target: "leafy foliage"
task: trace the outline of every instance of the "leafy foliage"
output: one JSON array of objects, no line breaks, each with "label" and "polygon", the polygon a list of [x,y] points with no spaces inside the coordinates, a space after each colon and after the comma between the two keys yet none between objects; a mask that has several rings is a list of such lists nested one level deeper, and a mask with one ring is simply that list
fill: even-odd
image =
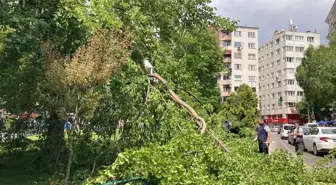
[{"label": "leafy foliage", "polygon": [[250,136],[254,133],[254,129],[257,123],[258,116],[258,112],[257,108],[258,104],[258,100],[257,95],[253,92],[252,88],[245,84],[243,84],[238,88],[236,92],[229,96],[226,101],[222,107],[224,107],[220,113],[224,118],[229,119],[233,124],[235,132],[243,136]]},{"label": "leafy foliage", "polygon": [[297,72],[296,77],[298,81],[300,86],[304,89],[306,99],[315,106],[319,108],[329,108],[334,106],[335,98],[334,93],[336,89],[336,65],[334,61],[336,55],[334,51],[336,46],[336,36],[334,33],[330,38],[330,42],[329,46],[321,46],[318,48],[310,48],[306,51],[305,56],[303,60],[301,65],[297,68]]}]

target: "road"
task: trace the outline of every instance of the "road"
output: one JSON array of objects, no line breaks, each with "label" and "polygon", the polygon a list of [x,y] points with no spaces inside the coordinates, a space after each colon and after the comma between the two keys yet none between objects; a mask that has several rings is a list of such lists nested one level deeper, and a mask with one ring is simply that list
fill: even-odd
[{"label": "road", "polygon": [[[287,140],[283,140],[279,137],[281,136],[275,132],[272,132],[271,142],[270,147],[270,152],[272,152],[276,150],[277,149],[285,151],[294,155],[295,155],[295,151],[294,146],[290,145]],[[322,156],[315,156],[310,152],[304,152],[304,162],[309,165],[311,166],[315,164],[321,159],[323,158],[323,154]],[[336,159],[334,159],[330,166],[336,167]]]}]

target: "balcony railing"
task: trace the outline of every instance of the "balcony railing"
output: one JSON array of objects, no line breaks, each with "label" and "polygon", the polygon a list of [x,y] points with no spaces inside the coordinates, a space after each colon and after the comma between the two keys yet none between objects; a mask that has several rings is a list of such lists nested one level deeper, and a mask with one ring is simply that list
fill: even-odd
[{"label": "balcony railing", "polygon": [[232,35],[222,35],[222,40],[232,40]]},{"label": "balcony railing", "polygon": [[232,58],[226,57],[228,58],[224,58],[224,62],[232,62]]}]

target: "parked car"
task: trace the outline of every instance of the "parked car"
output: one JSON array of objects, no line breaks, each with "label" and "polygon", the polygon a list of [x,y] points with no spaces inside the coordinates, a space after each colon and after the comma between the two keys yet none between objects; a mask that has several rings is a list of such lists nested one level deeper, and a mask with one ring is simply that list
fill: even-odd
[{"label": "parked car", "polygon": [[304,141],[305,148],[309,151],[313,151],[313,155],[318,155],[323,152],[327,152],[335,147],[336,147],[336,128],[334,127],[312,127],[314,128],[310,128],[308,134],[304,135],[303,139]]},{"label": "parked car", "polygon": [[288,132],[295,126],[292,124],[285,124],[281,126],[281,134],[280,132],[281,136],[281,139],[285,139],[288,138]]},{"label": "parked car", "polygon": [[313,128],[314,127],[318,127],[318,124],[316,123],[307,123],[303,125],[306,127]]},{"label": "parked car", "polygon": [[279,126],[274,126],[271,131],[274,132],[278,132],[279,130]]}]

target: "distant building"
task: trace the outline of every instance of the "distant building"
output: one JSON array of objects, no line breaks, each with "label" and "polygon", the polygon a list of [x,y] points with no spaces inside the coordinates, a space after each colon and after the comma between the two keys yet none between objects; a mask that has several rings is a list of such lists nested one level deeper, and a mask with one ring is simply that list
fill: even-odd
[{"label": "distant building", "polygon": [[295,77],[296,69],[301,63],[304,56],[304,51],[310,46],[316,47],[320,45],[320,35],[316,32],[297,32],[297,26],[290,26],[292,27],[288,30],[275,31],[272,39],[259,46],[259,69],[258,67],[259,75],[259,106],[261,111],[261,115],[265,117],[268,123],[280,124],[287,123],[303,122],[297,112],[295,108],[296,103],[300,101],[304,94],[303,89],[298,84]]},{"label": "distant building", "polygon": [[325,21],[328,25],[329,24],[328,36],[330,36],[330,34],[334,32],[336,27],[336,1],[335,1]]},{"label": "distant building", "polygon": [[228,70],[221,73],[220,79],[218,79],[218,83],[220,88],[221,93],[222,101],[225,101],[228,96],[233,92],[236,91],[241,84],[246,84],[252,87],[253,91],[258,94],[258,70],[258,28],[254,27],[242,26],[238,26],[237,30],[232,33],[223,30],[217,33],[217,37],[220,41],[221,47],[225,50],[224,63],[225,66]]}]

